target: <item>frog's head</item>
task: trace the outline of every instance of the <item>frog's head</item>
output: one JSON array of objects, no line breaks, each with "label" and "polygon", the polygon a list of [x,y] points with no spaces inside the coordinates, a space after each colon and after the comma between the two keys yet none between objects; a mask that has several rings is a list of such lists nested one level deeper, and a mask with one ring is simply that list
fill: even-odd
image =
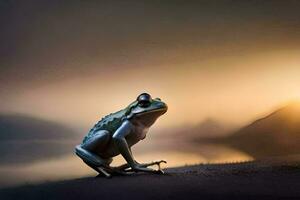
[{"label": "frog's head", "polygon": [[152,99],[150,95],[146,93],[141,93],[137,98],[137,99],[132,105],[129,116],[134,121],[138,121],[149,127],[162,115],[166,112],[168,108],[166,104],[159,98]]}]

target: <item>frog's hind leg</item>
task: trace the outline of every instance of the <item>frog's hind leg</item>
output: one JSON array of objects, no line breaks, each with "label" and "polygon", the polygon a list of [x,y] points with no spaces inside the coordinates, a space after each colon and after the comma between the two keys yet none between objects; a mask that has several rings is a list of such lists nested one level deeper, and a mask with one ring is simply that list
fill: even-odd
[{"label": "frog's hind leg", "polygon": [[89,151],[84,149],[81,145],[77,145],[75,149],[75,152],[83,161],[85,163],[90,167],[96,171],[100,174],[103,175],[108,178],[111,177],[111,174],[105,170],[105,166],[109,166],[110,162],[111,164],[111,159],[108,160],[100,158],[99,156]]},{"label": "frog's hind leg", "polygon": [[81,147],[84,149],[94,153],[101,152],[102,152],[106,149],[108,144],[109,144],[111,137],[109,131],[104,130],[100,130],[95,132],[94,131],[93,135],[88,138],[85,142],[81,144]]},{"label": "frog's hind leg", "polygon": [[89,139],[83,144],[79,145],[76,146],[75,151],[75,152],[86,164],[99,173],[106,176],[106,177],[110,177],[111,176],[107,169],[111,168],[109,166],[112,161],[112,159],[104,159],[97,155],[95,152],[100,151],[103,149],[105,149],[107,144],[108,144],[110,137],[109,131],[101,130],[97,132]]},{"label": "frog's hind leg", "polygon": [[88,161],[84,161],[87,165],[99,173],[99,175],[97,177],[100,175],[103,176],[105,176],[107,178],[111,178],[111,174],[109,173],[100,166],[96,166],[92,164],[87,162]]}]

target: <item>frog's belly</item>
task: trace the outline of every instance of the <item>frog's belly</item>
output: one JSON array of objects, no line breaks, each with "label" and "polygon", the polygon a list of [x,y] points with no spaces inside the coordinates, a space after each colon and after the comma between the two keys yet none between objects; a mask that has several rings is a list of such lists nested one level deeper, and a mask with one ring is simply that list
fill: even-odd
[{"label": "frog's belly", "polygon": [[[145,138],[149,128],[142,126],[135,126],[131,133],[126,137],[126,140],[129,147],[130,147],[137,143],[141,140]],[[104,158],[108,158],[116,156],[120,154],[120,153],[113,140],[110,140],[105,149],[104,151],[103,149],[98,151],[97,154]]]},{"label": "frog's belly", "polygon": [[146,137],[147,131],[148,133],[149,128],[142,126],[136,126],[133,130],[131,134],[127,137],[126,138],[127,142],[130,147],[132,146],[141,140],[142,140]]}]

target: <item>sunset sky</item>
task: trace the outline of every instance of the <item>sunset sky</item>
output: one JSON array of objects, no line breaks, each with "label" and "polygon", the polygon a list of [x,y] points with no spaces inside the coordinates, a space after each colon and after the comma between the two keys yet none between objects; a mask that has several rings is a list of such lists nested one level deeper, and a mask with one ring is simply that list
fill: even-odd
[{"label": "sunset sky", "polygon": [[251,121],[290,101],[300,98],[300,1],[142,1],[73,1],[66,3],[56,0],[48,1],[1,1],[0,6],[0,111],[7,113],[21,113],[57,121],[76,127],[89,127],[102,116],[125,107],[134,100],[139,93],[148,92],[155,97],[159,97],[169,105],[169,111],[160,121],[160,127],[169,127],[188,124],[196,124],[209,117],[228,123],[240,125]]}]

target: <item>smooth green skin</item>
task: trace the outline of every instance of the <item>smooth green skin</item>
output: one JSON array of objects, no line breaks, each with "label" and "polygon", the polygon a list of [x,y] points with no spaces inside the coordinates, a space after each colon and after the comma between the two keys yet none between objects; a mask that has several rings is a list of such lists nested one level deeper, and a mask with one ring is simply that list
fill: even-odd
[{"label": "smooth green skin", "polygon": [[[145,107],[141,107],[136,100],[124,109],[106,116],[97,123],[94,126],[83,140],[82,144],[77,146],[75,150],[76,154],[89,166],[101,174],[107,177],[111,177],[112,174],[129,174],[140,171],[144,172],[163,173],[163,172],[160,168],[160,163],[167,163],[163,160],[144,164],[140,164],[134,160],[131,150],[131,147],[139,141],[145,138],[147,130],[154,124],[157,119],[167,111],[167,105],[158,98],[151,100],[150,106]],[[113,167],[109,166],[113,157],[120,154],[123,156],[127,163],[118,167]],[[159,169],[155,170],[147,167],[153,165],[157,165]]]}]

